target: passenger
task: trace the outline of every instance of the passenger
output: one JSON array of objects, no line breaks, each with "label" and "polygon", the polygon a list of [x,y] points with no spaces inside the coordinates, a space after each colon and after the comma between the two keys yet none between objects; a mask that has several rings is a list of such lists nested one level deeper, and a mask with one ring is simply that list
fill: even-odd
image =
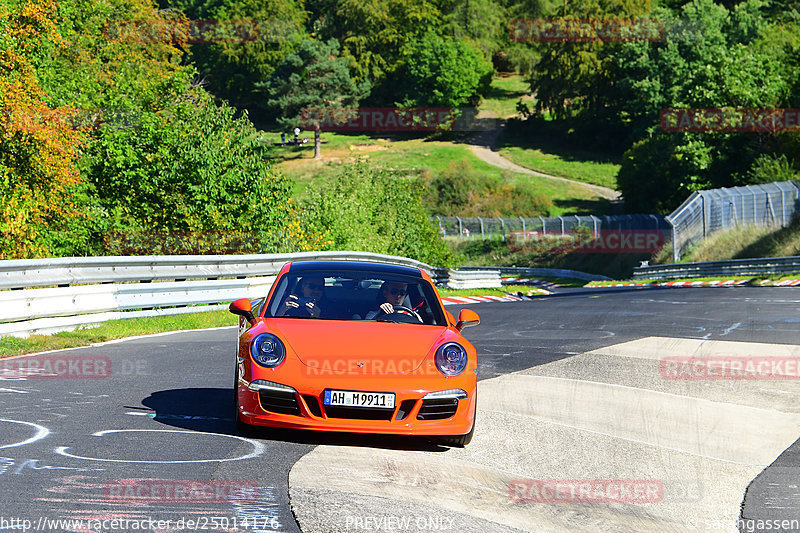
[{"label": "passenger", "polygon": [[321,314],[321,307],[318,305],[320,300],[324,297],[325,282],[323,277],[303,277],[298,284],[299,294],[290,294],[279,308],[276,314],[278,316],[309,316],[315,318],[319,318]]}]

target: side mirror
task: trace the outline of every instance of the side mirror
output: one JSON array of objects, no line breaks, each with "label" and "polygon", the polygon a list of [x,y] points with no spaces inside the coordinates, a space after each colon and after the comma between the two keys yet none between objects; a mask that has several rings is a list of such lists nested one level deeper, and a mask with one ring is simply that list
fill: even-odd
[{"label": "side mirror", "polygon": [[462,309],[459,314],[458,323],[457,321],[456,327],[459,331],[466,327],[476,326],[480,323],[480,319],[478,314],[468,309]]},{"label": "side mirror", "polygon": [[240,316],[244,317],[248,322],[252,324],[256,321],[252,310],[251,301],[247,298],[240,298],[231,303],[229,307],[229,311],[234,314]]}]

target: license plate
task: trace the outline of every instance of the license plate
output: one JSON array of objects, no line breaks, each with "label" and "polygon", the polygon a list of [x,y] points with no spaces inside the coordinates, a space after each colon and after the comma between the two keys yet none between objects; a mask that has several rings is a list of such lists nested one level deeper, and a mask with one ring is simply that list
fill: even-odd
[{"label": "license plate", "polygon": [[329,406],[360,407],[386,409],[393,409],[395,404],[395,394],[391,393],[384,393],[357,391],[326,390],[324,397],[324,405]]}]

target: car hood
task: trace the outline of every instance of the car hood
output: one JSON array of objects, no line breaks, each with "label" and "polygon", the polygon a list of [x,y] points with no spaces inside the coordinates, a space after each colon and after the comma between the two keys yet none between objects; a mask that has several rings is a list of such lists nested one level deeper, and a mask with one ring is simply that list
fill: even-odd
[{"label": "car hood", "polygon": [[351,373],[353,368],[371,368],[377,374],[381,368],[390,373],[408,374],[418,367],[446,333],[446,328],[439,326],[370,322],[351,322],[302,319],[272,319],[267,326],[280,336],[301,361],[308,366],[324,368],[334,373]]}]

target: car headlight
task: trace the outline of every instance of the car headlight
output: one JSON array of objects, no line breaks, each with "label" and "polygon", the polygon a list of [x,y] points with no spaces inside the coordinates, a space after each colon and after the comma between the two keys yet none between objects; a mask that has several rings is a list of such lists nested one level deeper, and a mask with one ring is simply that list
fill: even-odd
[{"label": "car headlight", "polygon": [[251,356],[256,363],[262,366],[270,368],[278,366],[285,359],[285,349],[283,344],[279,338],[274,335],[267,333],[262,333],[255,337],[251,343],[250,348]]},{"label": "car headlight", "polygon": [[444,344],[437,349],[435,356],[435,362],[438,369],[441,373],[447,376],[456,376],[463,372],[466,367],[468,358],[466,350],[459,344],[453,342]]}]

